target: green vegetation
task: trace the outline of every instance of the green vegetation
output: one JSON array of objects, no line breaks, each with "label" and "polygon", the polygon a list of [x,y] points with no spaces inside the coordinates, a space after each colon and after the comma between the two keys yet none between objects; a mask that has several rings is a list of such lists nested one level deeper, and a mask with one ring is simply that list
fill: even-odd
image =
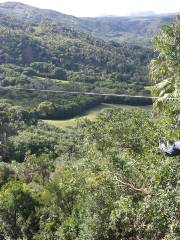
[{"label": "green vegetation", "polygon": [[[78,124],[80,120],[86,119],[91,121],[95,121],[99,115],[100,114],[101,114],[106,110],[117,108],[129,109],[138,108],[136,107],[126,105],[106,104],[102,104],[97,107],[86,112],[81,116],[75,118],[64,120],[44,120],[45,123],[56,126],[57,127],[77,127]],[[142,108],[151,110],[151,106],[144,106]]]},{"label": "green vegetation", "polygon": [[[12,90],[8,91],[1,89],[0,116],[0,239],[5,240],[124,240],[180,240],[180,156],[169,158],[160,151],[158,143],[160,137],[166,140],[176,140],[180,137],[178,121],[179,117],[179,88],[176,88],[179,77],[180,56],[179,25],[179,18],[173,24],[166,27],[154,41],[157,53],[151,63],[152,93],[160,99],[165,96],[176,96],[177,99],[167,99],[161,103],[162,109],[155,100],[153,111],[137,108],[108,108],[96,117],[96,121],[82,119],[73,127],[66,128],[56,127],[38,119],[67,118],[82,114],[86,110],[96,106],[103,102],[118,102],[119,99],[103,98],[105,99],[82,96],[71,96]],[[25,19],[8,23],[9,30],[2,28],[0,35],[2,41],[1,52],[0,78],[2,86],[22,86],[47,89],[58,89],[57,82],[73,89],[83,87],[79,84],[86,76],[91,85],[85,85],[94,91],[98,89],[100,78],[103,84],[107,84],[102,75],[111,76],[117,75],[116,68],[117,61],[121,65],[125,60],[124,71],[120,68],[119,74],[135,76],[140,69],[147,70],[144,64],[139,70],[141,61],[147,64],[147,60],[139,47],[126,48],[116,43],[106,43],[79,32],[67,30],[58,31],[58,25],[37,22],[45,16],[37,14],[34,22],[27,27]],[[108,69],[103,62],[105,56],[114,62],[106,74],[103,70]],[[18,3],[14,3],[17,18],[21,13]],[[2,26],[7,26],[7,20],[5,16],[0,15]],[[108,90],[119,91],[108,81]],[[164,82],[167,77],[171,88],[166,88]],[[127,86],[127,92],[138,90]],[[12,3],[5,4],[7,10],[12,7]],[[89,112],[91,117],[95,115],[99,109],[94,112]],[[97,81],[92,82],[90,77],[94,76]],[[68,81],[67,85],[60,81]],[[78,63],[79,71],[75,70]],[[78,81],[78,75],[83,77]],[[71,52],[67,51],[71,45]],[[134,106],[137,102],[133,99]],[[53,38],[49,35],[53,32]]]},{"label": "green vegetation", "polygon": [[177,14],[158,15],[146,16],[137,16],[123,17],[113,16],[93,18],[77,18],[72,16],[68,16],[64,14],[55,11],[49,10],[42,10],[32,7],[19,3],[11,3],[0,4],[0,13],[7,16],[11,15],[11,19],[12,20],[8,19],[11,24],[13,24],[14,18],[18,20],[16,26],[22,25],[22,21],[24,24],[37,24],[44,21],[45,19],[67,28],[73,28],[79,31],[89,33],[106,40],[110,40],[115,41],[122,43],[126,42],[135,43],[139,45],[144,44],[150,46],[151,44],[151,39],[154,34],[157,34],[162,26],[165,25],[174,20]]},{"label": "green vegetation", "polygon": [[[155,49],[159,54],[158,58],[151,61],[150,71],[153,85],[151,88],[151,91],[153,95],[158,97],[154,104],[158,110],[162,110],[170,112],[173,114],[180,114],[179,102],[180,92],[180,55],[179,50],[180,28],[180,18],[178,16],[177,21],[168,26],[164,27],[161,32],[161,35],[154,38],[154,43]],[[170,98],[175,98],[173,102]]]},{"label": "green vegetation", "polygon": [[[0,35],[0,39],[2,43],[0,47],[1,49],[0,82],[3,87],[9,87],[7,86],[41,89],[76,91],[83,91],[110,93],[148,94],[144,87],[149,85],[147,74],[147,64],[152,55],[152,51],[148,49],[126,44],[110,43],[95,39],[89,35],[72,30],[62,28],[57,25],[47,22],[34,26],[29,31],[19,28],[16,30],[12,29],[8,29]],[[90,97],[83,97],[69,96],[54,94],[49,95],[45,98],[54,105],[54,111],[47,111],[46,115],[39,112],[40,117],[59,119],[68,118],[79,114],[103,102],[118,103],[128,103],[134,104],[135,100],[127,99],[103,98],[99,99]],[[19,94],[14,91],[12,93],[1,90],[1,98],[18,100],[25,106],[30,107],[26,102],[29,102],[28,98],[31,99],[31,111],[38,111],[38,106],[45,97],[43,94],[37,93],[30,96],[30,93]],[[151,103],[145,99],[139,99],[135,104],[143,105]],[[7,28],[9,22],[5,22]]]},{"label": "green vegetation", "polygon": [[170,118],[161,117],[155,118],[148,111],[135,109],[125,110],[121,108],[110,110],[99,116],[95,122],[83,121],[74,129],[64,129],[51,127],[37,122],[35,118],[21,109],[12,107],[8,105],[1,105],[1,126],[3,131],[1,135],[1,152],[2,160],[1,165],[0,218],[0,235],[6,239],[45,239],[75,239],[130,239],[134,237],[144,239],[178,239],[179,233],[178,201],[179,191],[179,159],[169,159],[161,154],[157,145],[159,135],[167,139],[177,139],[179,132],[172,127],[172,122]]},{"label": "green vegetation", "polygon": [[143,16],[120,17],[117,16],[111,17],[86,18],[82,19],[85,27],[94,34],[94,35],[109,41],[115,41],[121,43],[127,42],[139,45],[141,46],[144,45],[151,47],[151,39],[154,35],[158,33],[160,28],[165,25],[172,21],[176,18],[176,14],[160,16],[162,15]]},{"label": "green vegetation", "polygon": [[57,127],[76,127],[78,124],[78,122],[84,119],[86,119],[92,121],[96,120],[100,113],[104,112],[105,109],[117,108],[120,105],[106,104],[102,104],[97,107],[88,111],[81,116],[74,118],[66,120],[57,120],[59,121],[51,120],[45,120],[45,122],[51,125],[53,125]]},{"label": "green vegetation", "polygon": [[101,104],[101,105],[92,109],[91,110],[86,112],[81,116],[74,118],[66,120],[45,120],[44,122],[48,124],[53,125],[57,127],[77,127],[79,121],[85,119],[93,121],[97,118],[100,113],[101,113],[106,109],[114,108],[118,106],[117,105],[109,104]]},{"label": "green vegetation", "polygon": [[[19,87],[28,88],[87,92],[114,93],[118,94],[125,93],[130,94],[149,95],[149,91],[144,88],[150,85],[148,74],[148,65],[150,60],[154,55],[150,45],[144,44],[137,42],[132,43],[132,39],[150,40],[152,35],[158,31],[160,26],[172,20],[174,16],[141,18],[110,18],[88,19],[80,19],[52,11],[39,9],[19,3],[5,3],[0,5],[0,85],[4,87]],[[11,103],[20,105],[38,114],[40,118],[59,120],[77,116],[94,107],[102,103],[141,105],[148,105],[152,102],[147,99],[126,99],[111,97],[104,97],[100,98],[57,94],[48,94],[24,92],[13,91],[9,92],[1,90],[0,93],[1,99],[8,99]],[[51,105],[51,109],[45,110],[45,104],[48,100],[47,108]],[[114,42],[118,34],[123,38]],[[39,105],[44,105],[43,113]],[[108,39],[114,41],[104,41]]]},{"label": "green vegetation", "polygon": [[[21,4],[15,3],[0,4],[0,85],[4,87],[19,87],[40,89],[61,90],[72,91],[113,93],[142,94],[147,95],[150,93],[144,88],[150,85],[148,74],[148,65],[150,60],[153,56],[152,48],[125,41],[120,43],[113,41],[106,41],[97,38],[87,31],[90,20],[75,18],[51,11],[42,10]],[[9,99],[13,104],[17,104],[36,112],[40,118],[51,119],[65,119],[77,116],[90,109],[102,103],[146,105],[152,103],[146,99],[124,99],[109,97],[103,98],[69,96],[57,94],[46,94],[13,91],[9,92],[0,90],[1,99]],[[39,111],[39,105],[47,101],[51,103],[52,109],[43,112]],[[123,29],[128,27],[124,25],[126,20],[122,18],[121,26]],[[134,24],[130,24],[129,31],[135,29]],[[120,26],[115,20],[114,24]],[[142,18],[140,21],[145,25]],[[170,16],[167,21],[171,21]],[[81,32],[83,28],[85,32]]]}]

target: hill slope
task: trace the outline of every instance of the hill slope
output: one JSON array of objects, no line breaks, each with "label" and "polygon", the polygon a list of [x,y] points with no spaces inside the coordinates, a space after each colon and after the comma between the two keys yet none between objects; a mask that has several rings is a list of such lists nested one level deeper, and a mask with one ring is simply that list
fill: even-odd
[{"label": "hill slope", "polygon": [[[9,2],[0,5],[0,82],[2,86],[16,86],[40,89],[51,89],[73,91],[88,91],[110,93],[147,94],[143,87],[149,84],[147,73],[147,66],[153,54],[150,48],[143,47],[130,43],[126,42],[119,43],[112,41],[107,42],[93,36],[89,32],[99,32],[103,35],[99,28],[95,28],[96,24],[96,20],[90,19],[80,19],[49,10],[43,10],[19,3],[13,2]],[[13,99],[13,102],[27,106],[39,112],[43,112],[42,116],[50,118],[61,118],[73,116],[103,101],[112,102],[129,102],[137,104],[134,100],[108,98],[102,99],[91,97],[74,96],[45,94],[36,93],[36,94],[1,91],[1,98]],[[127,23],[129,25],[129,31],[133,32],[133,26],[136,22],[131,25],[127,19],[124,19],[124,25],[113,21],[119,31],[125,31]],[[103,18],[97,21],[103,21],[108,20]],[[33,100],[29,105],[29,99]],[[141,103],[147,103],[144,99]],[[82,29],[86,30],[84,33]]]},{"label": "hill slope", "polygon": [[51,10],[40,9],[35,7],[18,2],[7,2],[5,3],[0,3],[0,14],[4,14],[6,15],[15,17],[17,19],[27,23],[36,24],[40,22],[45,20],[54,21],[59,24],[63,24],[65,26],[69,26],[73,27],[79,24],[79,19],[75,17]]},{"label": "hill slope", "polygon": [[162,26],[165,25],[174,20],[177,14],[169,14],[165,15],[142,16],[120,17],[111,17],[89,18],[83,18],[83,23],[90,32],[93,32],[93,34],[104,39],[109,40],[114,40],[119,42],[123,42],[125,41],[133,43],[138,43],[138,44],[143,42],[149,45],[152,37],[153,35],[157,34]]},{"label": "hill slope", "polygon": [[92,33],[96,36],[109,40],[109,39],[118,41],[119,42],[127,41],[132,42],[136,40],[137,43],[144,41],[142,40],[150,41],[150,38],[159,31],[160,27],[170,22],[174,19],[177,14],[152,15],[146,16],[115,17],[109,17],[87,18],[79,18],[61,13],[53,10],[49,10],[41,9],[27,5],[17,2],[9,2],[5,3],[0,3],[0,15],[3,14],[15,17],[15,18],[26,23],[36,24],[45,21],[52,21],[59,25],[77,29],[83,31],[87,32]]}]

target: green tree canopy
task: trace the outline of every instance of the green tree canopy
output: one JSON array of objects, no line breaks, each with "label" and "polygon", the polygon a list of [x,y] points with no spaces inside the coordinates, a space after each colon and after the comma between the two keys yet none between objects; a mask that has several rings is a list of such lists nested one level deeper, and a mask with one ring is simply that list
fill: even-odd
[{"label": "green tree canopy", "polygon": [[160,35],[154,37],[154,48],[157,53],[157,57],[151,61],[150,68],[150,74],[153,85],[151,89],[152,95],[159,98],[153,102],[156,109],[161,110],[163,109],[172,112],[170,113],[175,113],[179,112],[178,106],[180,102],[180,17],[178,17],[175,22],[169,25],[162,28]]}]

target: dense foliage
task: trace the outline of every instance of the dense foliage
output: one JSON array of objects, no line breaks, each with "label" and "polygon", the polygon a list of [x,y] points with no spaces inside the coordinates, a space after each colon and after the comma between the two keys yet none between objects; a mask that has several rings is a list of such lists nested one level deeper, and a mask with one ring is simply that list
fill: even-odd
[{"label": "dense foliage", "polygon": [[[5,104],[1,106],[1,125],[3,126],[5,111],[6,117],[12,121],[4,127],[1,136],[1,150],[2,160],[0,168],[0,182],[1,186],[0,197],[0,233],[2,239],[104,239],[178,239],[179,233],[179,163],[178,158],[170,159],[162,155],[157,146],[159,135],[167,139],[176,139],[179,133],[174,129],[170,118],[154,118],[151,113],[141,110],[125,110],[119,109],[112,111],[108,111],[99,117],[96,122],[85,121],[80,123],[78,128],[64,130],[44,125],[43,123],[38,123],[34,117],[29,115],[21,109]],[[23,113],[17,119],[17,111]]]},{"label": "dense foliage", "polygon": [[[98,117],[95,122],[86,120],[78,122],[77,127],[73,128],[57,128],[46,124],[38,118],[54,117],[55,112],[62,114],[68,113],[74,108],[78,108],[81,104],[84,108],[102,100],[80,96],[75,98],[65,96],[58,99],[54,93],[50,95],[23,91],[19,93],[15,90],[7,91],[1,89],[2,95],[7,97],[0,102],[0,239],[7,240],[111,240],[179,240],[180,230],[180,157],[169,158],[162,153],[158,146],[159,138],[176,141],[180,136],[179,131],[175,126],[177,112],[165,104],[161,114],[154,114],[149,110],[133,109],[125,110],[119,107],[114,110],[107,110]],[[64,65],[66,59],[63,54],[62,65],[56,63],[57,59],[49,58],[53,50],[51,42],[57,47],[61,39],[57,41],[58,33],[54,33],[54,39],[50,38],[50,33],[35,24],[30,31],[24,29],[24,33],[12,29],[0,35],[1,40],[9,34],[14,34],[13,41],[3,41],[1,54],[9,61],[0,65],[0,77],[2,86],[23,86],[41,88],[57,88],[57,84],[66,84],[70,78],[76,79],[78,73],[84,75],[83,71],[77,72]],[[179,36],[178,21],[173,26],[167,27],[156,39],[157,48],[166,66],[168,66],[170,56],[174,56],[174,48],[179,58],[179,40],[173,45],[175,36]],[[98,46],[102,44],[107,49],[116,50],[118,55],[120,45],[115,46],[98,40],[94,46],[94,38],[87,39],[87,35],[81,34],[85,39],[84,44],[98,49],[102,53]],[[85,64],[75,61],[76,57],[69,52],[68,58],[83,69],[94,65],[91,58],[85,58]],[[42,55],[27,54],[23,44],[27,43],[31,47],[37,49]],[[161,72],[157,61],[154,69],[158,76],[155,80],[163,82],[166,75]],[[176,66],[172,74],[167,73],[172,81],[179,73],[179,62],[172,58]],[[95,73],[100,74],[103,70],[103,66],[97,62],[102,59],[97,56]],[[18,33],[24,39],[20,45],[13,45],[15,40],[22,40],[16,37]],[[177,108],[177,101],[170,100],[171,107]],[[73,29],[69,34],[68,41],[72,40]],[[51,61],[43,61],[40,57],[48,57]],[[61,50],[57,48],[53,55],[60,54]],[[44,25],[46,30],[52,25]],[[93,40],[93,45],[90,44],[89,40]],[[34,103],[38,104],[34,110]],[[54,32],[57,26],[53,25]],[[13,54],[18,55],[16,60]],[[128,55],[124,58],[129,61]],[[40,59],[32,61],[36,57]],[[113,71],[105,74],[113,74]],[[77,102],[73,102],[74,98]]]},{"label": "dense foliage", "polygon": [[179,102],[180,92],[180,17],[178,17],[176,21],[170,25],[166,26],[161,30],[161,35],[154,37],[154,43],[155,49],[158,53],[158,57],[151,61],[150,69],[150,73],[153,85],[151,88],[151,91],[154,96],[158,97],[154,104],[157,109],[166,111],[171,112],[171,114],[176,115],[180,114]]}]

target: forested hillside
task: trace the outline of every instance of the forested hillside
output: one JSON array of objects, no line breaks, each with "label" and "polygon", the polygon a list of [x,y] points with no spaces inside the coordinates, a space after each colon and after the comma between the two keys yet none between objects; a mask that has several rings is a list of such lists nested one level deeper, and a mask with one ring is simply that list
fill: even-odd
[{"label": "forested hillside", "polygon": [[61,25],[65,26],[74,27],[79,25],[80,20],[76,17],[67,15],[62,13],[51,10],[45,10],[39,9],[35,7],[18,2],[7,2],[3,3],[0,3],[0,13],[4,15],[4,14],[15,18],[23,22],[33,24],[37,24],[45,20],[53,21]]},{"label": "forested hillside", "polygon": [[94,35],[107,40],[112,40],[121,43],[125,42],[134,43],[141,45],[143,44],[150,47],[151,45],[151,39],[155,34],[159,33],[160,28],[165,25],[171,22],[175,19],[177,14],[157,15],[156,14],[151,16],[141,16],[119,17],[110,17],[88,18],[83,18],[84,24],[89,31],[93,32]]},{"label": "forested hillside", "polygon": [[[80,19],[53,11],[49,10],[43,10],[16,2],[9,2],[0,5],[0,83],[2,87],[19,87],[39,89],[43,89],[87,92],[110,93],[122,94],[122,93],[143,95],[150,94],[144,88],[150,84],[147,67],[153,56],[153,51],[151,47],[141,46],[131,42],[130,37],[125,42],[127,34],[122,31],[126,31],[133,35],[133,40],[138,33],[145,40],[147,36],[149,40],[153,33],[157,31],[161,25],[171,20],[173,16],[165,17],[155,17],[155,19],[132,18],[128,19],[124,18],[101,19]],[[86,110],[102,102],[136,104],[134,105],[149,104],[152,103],[145,99],[134,100],[136,99],[105,97],[95,97],[81,96],[79,97],[62,94],[45,94],[37,92],[8,91],[0,89],[1,99],[8,99],[8,103],[19,104],[37,113],[41,117],[55,119],[68,118],[80,114]],[[120,32],[123,34],[124,40],[120,43],[113,41],[107,41],[105,36],[110,34],[110,28],[113,33]],[[100,32],[99,39],[95,34]],[[29,105],[29,98],[31,101]]]},{"label": "forested hillside", "polygon": [[92,18],[79,18],[72,16],[67,15],[51,10],[44,10],[29,6],[21,3],[15,2],[8,2],[0,5],[0,13],[12,16],[19,20],[24,22],[33,24],[37,24],[42,21],[46,20],[55,22],[56,24],[61,25],[68,27],[77,29],[84,32],[85,31],[96,36],[109,40],[114,40],[120,42],[128,41],[133,43],[135,42],[139,44],[143,42],[150,45],[151,38],[154,34],[158,33],[161,27],[166,24],[174,20],[177,14],[168,14],[156,15],[156,14],[145,16],[132,16],[122,17],[112,16]]},{"label": "forested hillside", "polygon": [[[26,91],[5,90],[1,89],[1,97],[5,98],[0,101],[0,239],[7,240],[180,240],[180,156],[169,157],[159,149],[158,143],[160,139],[175,141],[179,140],[180,116],[179,102],[180,96],[179,80],[180,76],[180,17],[175,22],[163,28],[160,34],[154,38],[154,49],[156,53],[149,67],[151,82],[150,90],[155,99],[152,112],[139,109],[124,110],[119,107],[114,110],[108,110],[99,116],[95,122],[86,120],[78,122],[77,127],[73,128],[58,128],[45,124],[39,117],[46,118],[61,110],[61,115],[81,106],[90,105],[103,100],[81,96],[73,97],[50,95],[33,92],[29,95]],[[15,20],[8,25],[8,18],[3,15],[1,23],[0,45],[1,53],[0,77],[2,86],[25,87],[32,87],[38,89],[75,89],[85,87],[95,91],[100,91],[100,83],[105,84],[108,76],[113,79],[114,74],[127,74],[133,78],[136,71],[140,71],[137,77],[138,81],[135,88],[130,89],[131,83],[129,77],[123,82],[130,86],[120,89],[112,84],[111,87],[103,86],[106,90],[136,92],[142,71],[147,71],[146,65],[140,63],[148,64],[147,57],[152,52],[147,49],[142,53],[142,48],[118,43],[108,43],[94,38],[86,34],[65,28],[48,21],[40,24],[27,25]],[[80,74],[87,76],[101,76],[101,81],[87,82],[82,86],[83,79]],[[107,70],[105,59],[113,62],[114,69]],[[129,68],[116,72],[117,62],[121,65]],[[148,85],[145,80],[144,85]]]}]

